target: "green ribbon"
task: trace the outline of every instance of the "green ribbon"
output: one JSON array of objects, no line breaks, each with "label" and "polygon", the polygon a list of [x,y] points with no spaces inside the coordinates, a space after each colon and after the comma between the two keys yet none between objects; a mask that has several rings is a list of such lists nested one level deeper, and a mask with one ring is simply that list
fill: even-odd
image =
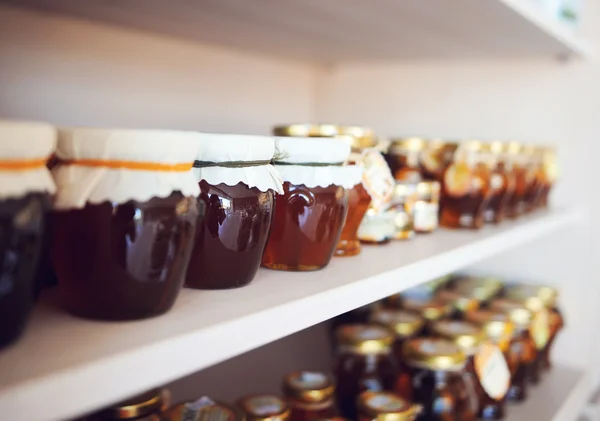
[{"label": "green ribbon", "polygon": [[258,161],[231,161],[219,162],[205,161],[201,161],[195,160],[193,166],[195,168],[223,167],[226,168],[240,168],[249,167],[262,166],[270,164],[270,160]]}]

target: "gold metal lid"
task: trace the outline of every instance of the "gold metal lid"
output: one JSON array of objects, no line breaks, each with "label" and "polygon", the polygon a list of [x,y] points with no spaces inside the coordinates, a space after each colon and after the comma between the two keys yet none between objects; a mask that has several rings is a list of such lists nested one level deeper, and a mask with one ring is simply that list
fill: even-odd
[{"label": "gold metal lid", "polygon": [[438,320],[450,314],[452,309],[450,305],[437,300],[418,300],[410,298],[402,298],[401,303],[401,307],[406,310],[415,312],[421,314],[427,321],[433,321]]},{"label": "gold metal lid", "polygon": [[476,298],[465,295],[457,291],[447,290],[440,290],[436,293],[435,298],[445,303],[449,304],[461,312],[466,312],[478,309],[481,303]]},{"label": "gold metal lid", "polygon": [[428,337],[424,338],[411,339],[406,342],[403,349],[403,354],[406,361],[409,365],[424,367],[431,370],[441,370],[441,371],[461,369],[465,365],[467,358],[465,354],[458,345],[449,340],[441,338],[432,338]]},{"label": "gold metal lid", "polygon": [[512,323],[518,328],[528,328],[533,318],[532,312],[526,308],[524,304],[517,301],[504,298],[499,298],[491,301],[490,306],[491,309],[503,312],[507,314]]},{"label": "gold metal lid", "polygon": [[483,143],[481,141],[472,139],[467,139],[459,142],[459,148],[471,151],[480,151],[482,148]]},{"label": "gold metal lid", "polygon": [[356,149],[360,149],[371,148],[377,146],[378,140],[373,129],[369,127],[359,126],[338,126],[338,131],[340,135],[344,135],[349,136],[354,139],[352,143],[352,148],[356,150]]},{"label": "gold metal lid", "polygon": [[492,277],[463,276],[455,280],[453,290],[454,290],[466,296],[474,298],[482,302],[488,301],[495,296],[501,291],[503,284],[499,279]]},{"label": "gold metal lid", "polygon": [[254,395],[245,397],[238,400],[237,403],[245,414],[248,421],[284,421],[290,418],[290,409],[286,401],[278,396],[274,395],[264,394],[262,395]]},{"label": "gold metal lid", "polygon": [[335,385],[328,375],[322,372],[308,371],[296,371],[286,375],[284,379],[283,390],[286,397],[309,403],[314,403],[326,401],[332,397],[335,391]]},{"label": "gold metal lid", "polygon": [[488,152],[497,155],[503,152],[506,148],[504,143],[500,141],[488,141],[490,142],[484,142],[481,146],[481,150],[484,152]]},{"label": "gold metal lid", "polygon": [[394,335],[391,330],[382,326],[375,324],[349,324],[340,326],[336,330],[336,334],[338,345],[351,349],[355,352],[362,354],[367,354],[388,352],[394,340]]},{"label": "gold metal lid", "polygon": [[109,408],[103,410],[98,414],[102,418],[106,418],[120,420],[126,420],[146,416],[155,413],[159,413],[164,407],[164,389],[156,388],[126,400]]},{"label": "gold metal lid", "polygon": [[524,303],[528,309],[534,312],[540,311],[543,307],[550,308],[555,306],[558,293],[557,289],[549,286],[544,286],[524,284],[514,284],[516,285],[511,285],[506,288],[506,296],[511,299]]},{"label": "gold metal lid", "polygon": [[468,355],[473,355],[478,351],[479,347],[485,339],[485,335],[481,327],[465,321],[449,320],[441,320],[431,324],[430,329],[434,334],[450,340],[460,347],[463,352]]},{"label": "gold metal lid", "polygon": [[390,150],[389,150],[392,154],[396,151],[408,151],[417,152],[423,150],[426,144],[425,138],[417,137],[407,137],[405,138],[395,138],[391,139]]},{"label": "gold metal lid", "polygon": [[386,392],[381,392],[365,391],[360,394],[357,400],[357,408],[360,414],[369,419],[379,421],[412,421],[420,411],[420,407],[413,404],[392,393]]},{"label": "gold metal lid", "polygon": [[503,340],[513,335],[514,327],[507,314],[495,310],[479,309],[465,314],[466,320],[479,325],[483,328],[484,332],[488,339],[495,341]]},{"label": "gold metal lid", "polygon": [[371,322],[383,325],[391,329],[395,332],[397,337],[404,338],[412,336],[418,333],[423,328],[425,321],[423,317],[415,313],[399,309],[390,309],[382,308],[373,312],[370,318]]},{"label": "gold metal lid", "polygon": [[341,134],[338,126],[333,124],[298,123],[298,124],[283,125],[274,127],[273,130],[274,135],[278,136],[295,137],[334,137]]},{"label": "gold metal lid", "polygon": [[165,421],[210,420],[233,421],[246,421],[245,414],[237,407],[219,402],[214,401],[207,397],[203,397],[193,402],[187,402],[178,404],[161,413],[160,419]]}]

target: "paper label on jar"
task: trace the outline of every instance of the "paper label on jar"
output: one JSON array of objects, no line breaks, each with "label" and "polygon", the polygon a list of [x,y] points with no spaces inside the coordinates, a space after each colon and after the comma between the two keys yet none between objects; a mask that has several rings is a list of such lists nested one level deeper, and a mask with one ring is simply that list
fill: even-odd
[{"label": "paper label on jar", "polygon": [[379,210],[387,205],[391,200],[395,186],[395,181],[387,163],[381,153],[375,149],[366,148],[357,159],[356,164],[364,168],[362,179],[363,186],[371,198],[371,207],[376,210]]},{"label": "paper label on jar", "polygon": [[502,399],[508,391],[510,384],[510,372],[505,357],[498,347],[490,343],[485,343],[480,350],[475,356],[474,361],[476,373],[480,383],[486,394],[490,397],[496,400]]},{"label": "paper label on jar", "polygon": [[428,232],[433,230],[437,228],[438,224],[438,210],[439,208],[437,203],[430,203],[423,201],[419,201],[415,203],[414,208],[413,218],[414,218],[413,224],[416,231],[424,231]]},{"label": "paper label on jar", "polygon": [[546,309],[542,309],[542,310],[536,313],[532,321],[530,330],[537,349],[540,350],[544,348],[548,342],[550,335],[550,325],[549,314]]}]

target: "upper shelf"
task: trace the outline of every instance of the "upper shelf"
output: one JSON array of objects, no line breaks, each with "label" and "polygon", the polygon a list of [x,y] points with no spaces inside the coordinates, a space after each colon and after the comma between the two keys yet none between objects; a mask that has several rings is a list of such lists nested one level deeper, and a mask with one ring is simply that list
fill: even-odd
[{"label": "upper shelf", "polygon": [[351,310],[431,279],[465,267],[577,221],[580,215],[577,211],[554,211],[530,216],[476,232],[439,230],[435,234],[420,236],[409,242],[394,242],[389,245],[366,247],[360,255],[350,258],[335,258],[325,270],[301,273],[260,270],[253,283],[241,289],[221,291],[200,291],[184,289],[172,311],[158,318],[138,322],[112,323],[78,319],[62,312],[48,295],[39,303],[25,335],[15,346],[0,352],[0,406],[4,418],[43,421],[63,420],[93,410],[154,386],[161,385]]},{"label": "upper shelf", "polygon": [[176,0],[81,1],[63,0],[3,0],[21,6],[29,6],[51,12],[60,13],[107,23],[278,56],[329,63],[381,60],[442,58],[507,58],[565,56],[587,57],[590,53],[588,46],[574,35],[570,29],[544,13],[534,0],[380,0],[376,2],[360,0],[257,0],[198,0],[194,1]]}]

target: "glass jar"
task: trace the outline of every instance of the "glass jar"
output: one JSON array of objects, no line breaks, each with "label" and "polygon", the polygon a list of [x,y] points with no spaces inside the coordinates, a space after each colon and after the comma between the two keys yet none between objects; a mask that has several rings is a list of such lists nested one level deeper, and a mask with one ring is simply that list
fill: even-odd
[{"label": "glass jar", "polygon": [[525,199],[530,183],[529,158],[524,147],[520,144],[515,142],[510,142],[507,147],[507,154],[506,161],[511,171],[514,175],[515,183],[515,187],[514,192],[509,201],[507,208],[507,215],[511,218],[515,218],[521,215],[525,212]]},{"label": "glass jar", "polygon": [[414,405],[398,396],[392,393],[384,392],[379,392],[365,391],[359,395],[357,404],[358,412],[358,421],[414,421],[421,410],[420,406]]},{"label": "glass jar", "polygon": [[468,312],[478,309],[481,303],[476,298],[463,294],[459,292],[446,289],[443,289],[436,292],[435,299],[452,307],[452,311],[450,317],[457,320],[463,319]]},{"label": "glass jar", "polygon": [[446,170],[443,175],[440,220],[440,225],[450,228],[463,228],[480,229],[484,224],[483,215],[491,196],[490,185],[490,172],[485,163],[484,156],[481,152],[481,142],[469,140],[460,142],[457,147],[452,163]]},{"label": "glass jar", "polygon": [[540,201],[540,197],[543,193],[544,186],[547,184],[543,165],[543,148],[531,145],[525,148],[530,161],[529,166],[529,174],[528,172],[529,179],[528,188],[525,194],[524,200],[525,204],[525,212],[529,212],[533,211],[537,208]]},{"label": "glass jar", "polygon": [[438,216],[439,218],[440,183],[436,181],[424,181],[417,184],[416,187],[417,198],[412,211],[413,215],[413,220],[414,230],[418,233],[428,233],[432,232],[438,228],[439,223]]},{"label": "glass jar", "polygon": [[414,184],[423,181],[420,164],[421,154],[425,146],[425,140],[417,137],[410,137],[401,139],[393,139],[385,156],[389,166],[396,181]]},{"label": "glass jar", "polygon": [[89,129],[59,130],[57,156],[61,161],[53,170],[57,191],[52,218],[53,228],[52,257],[59,283],[59,292],[64,306],[69,312],[82,317],[110,320],[126,320],[150,317],[164,313],[171,308],[182,286],[190,256],[196,224],[199,219],[195,198],[199,193],[198,185],[190,170],[197,152],[196,134],[186,132]]},{"label": "glass jar", "polygon": [[13,343],[23,332],[33,305],[36,287],[36,275],[42,260],[47,232],[46,213],[50,206],[50,195],[55,192],[55,186],[46,167],[46,161],[55,148],[56,133],[54,128],[46,124],[0,120],[0,286],[0,348]]},{"label": "glass jar", "polygon": [[345,188],[349,172],[353,172],[354,168],[341,166],[347,159],[350,153],[350,145],[345,141],[338,139],[294,138],[276,138],[276,150],[279,157],[273,162],[283,178],[283,193],[275,197],[275,210],[271,230],[262,261],[263,266],[271,269],[304,271],[321,269],[329,263],[337,245],[345,222],[348,207],[347,192]]},{"label": "glass jar", "polygon": [[[505,313],[482,309],[478,309],[465,314],[467,320],[482,327],[485,333],[487,341],[494,347],[485,346],[488,351],[485,356],[487,364],[480,369],[477,373],[486,373],[478,376],[485,393],[480,405],[479,418],[484,419],[503,419],[505,415],[506,399],[511,377],[516,371],[519,365],[519,356],[511,351],[511,343],[514,327]],[[485,366],[490,367],[487,371]],[[498,350],[502,355],[501,359]]]},{"label": "glass jar", "polygon": [[449,165],[452,163],[456,149],[458,145],[456,142],[449,142],[439,139],[426,140],[421,156],[421,167],[423,176],[425,180],[442,182],[444,173]]},{"label": "glass jar", "polygon": [[400,182],[397,182],[394,191],[391,204],[391,209],[394,213],[395,231],[393,239],[398,240],[407,240],[413,238],[415,233],[413,225],[413,211],[417,198],[415,186],[413,185]]},{"label": "glass jar", "polygon": [[515,178],[513,173],[509,169],[504,158],[506,147],[502,142],[496,141],[482,144],[482,152],[484,155],[486,163],[490,172],[490,190],[491,196],[484,213],[484,222],[499,223],[504,220],[509,202],[515,188]]},{"label": "glass jar", "polygon": [[558,294],[558,290],[550,286],[538,286],[538,295],[542,300],[549,313],[549,339],[547,344],[541,352],[542,356],[541,361],[541,368],[546,370],[551,368],[550,352],[556,339],[558,333],[564,328],[565,322],[563,314],[557,305]]},{"label": "glass jar", "polygon": [[529,379],[536,376],[536,368],[537,351],[536,346],[530,331],[530,327],[532,320],[532,313],[524,306],[518,302],[502,298],[493,300],[490,304],[491,309],[503,312],[508,315],[515,328],[513,332],[510,348],[511,358],[518,360],[518,365],[511,377],[511,384],[507,395],[509,400],[520,401],[524,401],[527,397]]},{"label": "glass jar", "polygon": [[356,419],[356,401],[360,393],[364,391],[394,391],[396,379],[396,367],[391,348],[394,338],[391,331],[379,325],[361,324],[341,325],[336,331],[337,345],[337,353],[334,373],[337,380],[336,399],[341,415],[350,419]]},{"label": "glass jar", "polygon": [[332,380],[325,374],[320,372],[304,371],[299,371],[288,374],[284,379],[283,391],[291,410],[290,421],[311,421],[326,418],[330,418],[337,415],[337,411],[335,407],[333,397],[335,390],[335,386]]},{"label": "glass jar", "polygon": [[255,395],[242,398],[237,401],[237,405],[241,408],[245,415],[246,421],[287,421],[290,419],[291,411],[286,401],[278,396],[274,395],[262,394],[264,395]]},{"label": "glass jar", "polygon": [[273,137],[233,135],[199,134],[199,151],[192,170],[199,185],[201,193],[197,200],[198,208],[202,210],[196,231],[194,247],[186,275],[185,286],[198,289],[224,289],[240,287],[250,283],[258,270],[271,226],[275,192],[282,193],[281,182],[270,162],[274,154],[274,142]]},{"label": "glass jar", "polygon": [[346,221],[344,225],[340,239],[335,251],[335,256],[353,256],[359,254],[361,250],[361,243],[358,236],[358,231],[361,223],[369,207],[371,201],[371,197],[360,182],[348,191],[348,211]]},{"label": "glass jar", "polygon": [[468,359],[456,344],[444,339],[426,337],[409,340],[404,347],[404,360],[411,370],[411,393],[414,403],[418,404],[424,408],[416,420],[423,421],[440,421],[451,420],[472,421],[476,419],[476,391],[470,388],[470,382],[466,380],[465,367]]},{"label": "glass jar", "polygon": [[[93,414],[83,418],[79,421],[116,421],[120,420],[141,421],[163,421],[160,417],[161,412],[166,409],[169,404],[169,395],[166,389],[159,388],[151,390]],[[173,418],[168,421],[175,421]]]}]

